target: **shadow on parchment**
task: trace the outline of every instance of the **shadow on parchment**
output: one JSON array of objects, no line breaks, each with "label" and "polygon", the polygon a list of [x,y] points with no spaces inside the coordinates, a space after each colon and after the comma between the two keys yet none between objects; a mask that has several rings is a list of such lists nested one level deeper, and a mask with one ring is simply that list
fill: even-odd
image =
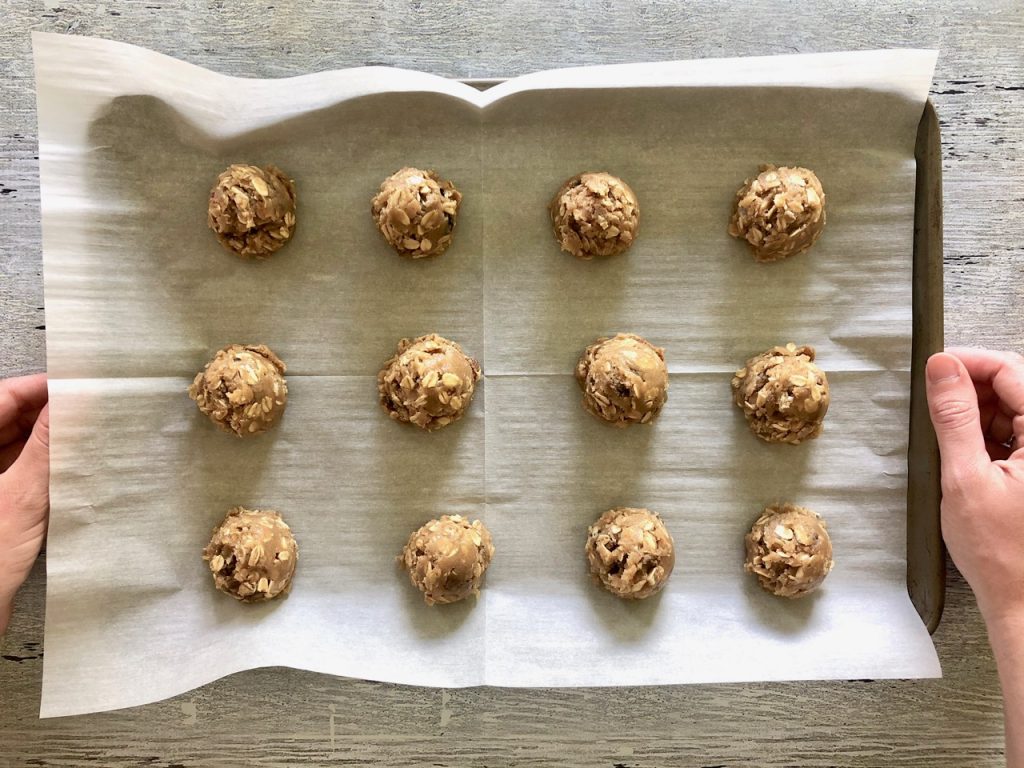
[{"label": "shadow on parchment", "polygon": [[759,586],[754,576],[749,576],[744,582],[743,589],[752,623],[756,623],[761,628],[780,635],[798,635],[803,632],[812,618],[814,607],[821,593],[817,591],[798,599],[783,598],[772,595]]},{"label": "shadow on parchment", "polygon": [[[404,93],[359,98],[245,134],[222,139],[205,134],[169,105],[151,96],[118,97],[92,124],[89,136],[97,157],[92,183],[102,197],[122,203],[99,223],[117,234],[114,267],[133,296],[119,301],[128,338],[176,340],[175,353],[153,362],[140,355],[128,375],[168,374],[193,376],[219,347],[231,342],[264,342],[280,353],[296,376],[343,372],[372,378],[399,338],[419,332],[445,331],[472,310],[471,329],[482,319],[453,288],[453,273],[479,275],[473,219],[460,219],[459,237],[442,259],[415,262],[400,258],[384,243],[369,214],[369,200],[384,176],[407,163],[443,169],[464,155],[475,171],[476,155],[461,146],[467,130],[481,119],[475,109],[460,101],[431,94]],[[380,579],[405,579],[394,561],[410,532],[431,517],[454,509],[471,515],[466,498],[451,498],[452,479],[464,460],[467,418],[434,435],[390,422],[374,403],[374,384],[366,391],[367,420],[332,428],[329,403],[324,403],[324,419],[304,435],[287,431],[288,412],[277,430],[243,441],[218,431],[182,393],[183,406],[192,417],[162,439],[177,441],[186,473],[181,482],[197,489],[207,508],[188,516],[197,556],[176,564],[182,584],[210,580],[199,553],[227,509],[235,505],[278,507],[294,528],[301,552],[331,546],[343,564],[354,543],[345,539],[347,525],[356,526]],[[223,249],[206,226],[206,199],[217,174],[232,162],[280,165],[298,184],[298,225],[294,239],[266,262],[243,261]],[[304,458],[339,469],[336,504],[304,491],[295,497],[267,484],[264,469]],[[390,510],[388,514],[369,514],[362,501],[344,496],[348,471],[374,479],[369,491]],[[440,634],[459,626],[467,609],[456,607],[409,623],[418,632]],[[306,439],[330,452],[330,440],[340,435],[349,442],[344,457],[322,457],[288,444]],[[208,589],[217,621],[252,620],[237,616],[233,602]],[[343,288],[347,301],[309,301],[312,289],[331,295],[323,286]],[[478,355],[483,339],[465,330],[448,332]],[[365,455],[356,455],[367,429],[386,431],[388,436],[367,440]],[[301,339],[287,332],[296,324],[277,321],[282,314],[300,320]],[[414,156],[396,154],[395,146],[415,147]],[[323,538],[304,530],[303,515]],[[464,191],[475,191],[476,179],[465,179]],[[144,352],[157,345],[135,342]],[[482,411],[482,391],[473,407]],[[302,564],[295,581],[301,589]]]},{"label": "shadow on parchment", "polygon": [[[451,634],[464,624],[473,612],[483,608],[478,605],[479,597],[471,596],[455,603],[428,605],[424,602],[423,594],[409,582],[408,574],[403,569],[398,572],[404,587],[403,609],[407,617],[406,628],[422,640],[440,640]],[[486,582],[481,589],[486,589]]]},{"label": "shadow on parchment", "polygon": [[[374,375],[381,356],[413,326],[463,323],[469,281],[458,276],[478,274],[479,255],[472,218],[456,232],[462,236],[441,259],[414,261],[400,258],[384,243],[369,214],[370,199],[383,178],[401,166],[413,163],[443,171],[458,163],[476,173],[478,112],[465,102],[433,94],[396,93],[361,97],[243,134],[224,138],[207,135],[168,104],[151,96],[117,97],[91,125],[89,139],[95,150],[93,187],[100,198],[117,202],[112,213],[101,214],[97,225],[112,231],[112,247],[104,268],[116,269],[127,294],[110,310],[132,335],[128,343],[141,349],[137,367],[168,365],[144,354],[160,340],[182,340],[191,359],[180,361],[183,375],[203,363],[216,343],[257,339],[273,348],[294,346],[286,360],[294,376],[321,373]],[[235,162],[279,165],[297,184],[297,227],[292,242],[263,262],[241,260],[223,248],[206,225],[208,190],[222,169]],[[285,318],[302,323],[303,339],[291,338]],[[472,196],[478,180],[469,177],[464,183]],[[480,326],[480,313],[473,314],[472,327]],[[430,125],[430,138],[424,135],[422,125]]]},{"label": "shadow on parchment", "polygon": [[[779,503],[801,503],[800,493],[807,488],[806,475],[815,441],[809,441],[798,445],[766,443],[752,433],[739,409],[735,407],[732,434],[735,487],[733,499],[748,513],[736,535],[737,547],[736,551],[737,567],[741,569],[744,556],[740,543],[754,522],[768,505]],[[785,635],[795,635],[802,631],[810,621],[817,593],[795,600],[779,598],[769,594],[759,586],[755,577],[749,574],[743,581],[744,596],[753,621],[763,628]]]},{"label": "shadow on parchment", "polygon": [[575,379],[567,377],[563,407],[569,422],[569,439],[573,448],[572,476],[566,480],[578,488],[586,489],[588,496],[604,507],[594,512],[594,518],[613,506],[645,507],[644,499],[638,497],[644,487],[649,484],[648,471],[651,465],[652,451],[657,438],[658,419],[648,424],[636,424],[623,428],[605,422],[587,411],[582,404],[582,393]]},{"label": "shadow on parchment", "polygon": [[[732,458],[732,472],[734,499],[744,507],[749,509],[751,523],[767,504],[786,501],[799,503],[791,497],[795,490],[806,487],[805,480],[816,440],[809,440],[797,445],[785,443],[766,443],[751,431],[741,410],[733,405],[731,428],[728,437],[732,446],[729,454]],[[732,396],[727,377],[723,377],[723,397]],[[757,353],[752,351],[743,361]]]},{"label": "shadow on parchment", "polygon": [[217,625],[242,624],[249,625],[272,612],[284,601],[280,599],[240,607],[237,600],[214,589],[214,582],[202,553],[212,534],[231,508],[241,506],[250,509],[276,509],[293,529],[301,553],[304,533],[289,508],[276,503],[260,492],[259,479],[274,458],[275,449],[280,450],[281,428],[288,416],[287,410],[275,428],[256,436],[241,438],[220,430],[194,404],[183,390],[178,407],[189,414],[171,427],[173,433],[165,435],[166,439],[176,441],[180,447],[181,484],[186,488],[185,497],[203,500],[202,507],[182,509],[178,520],[172,523],[189,529],[188,539],[194,542],[193,555],[174,563],[178,583],[182,585],[194,584],[204,597],[203,604],[215,616]]},{"label": "shadow on parchment", "polygon": [[588,575],[589,585],[586,594],[594,614],[602,623],[609,634],[621,643],[634,643],[643,642],[655,622],[663,591],[642,600],[626,600],[613,595],[594,582]]},{"label": "shadow on parchment", "polygon": [[612,336],[619,332],[635,332],[624,319],[629,312],[623,307],[631,269],[630,252],[618,256],[586,261],[578,259],[560,249],[551,232],[551,224],[545,207],[539,207],[535,222],[530,222],[545,235],[541,243],[531,244],[537,250],[520,261],[533,272],[532,280],[524,289],[538,292],[536,311],[525,328],[527,335],[524,345],[533,346],[540,342],[540,365],[557,360],[560,369],[572,374],[582,352],[599,337]]},{"label": "shadow on parchment", "polygon": [[[538,280],[528,283],[505,267],[509,285],[527,289],[535,295],[517,302],[534,313],[536,337],[519,339],[538,360],[570,360],[565,347],[582,347],[600,333],[638,332],[667,349],[670,364],[716,369],[751,344],[820,343],[819,310],[845,295],[832,284],[859,256],[848,238],[837,237],[844,228],[845,213],[864,219],[877,205],[878,190],[868,181],[880,160],[877,148],[913,135],[920,113],[898,96],[853,89],[831,93],[825,109],[820,88],[698,88],[671,88],[553,90],[516,94],[486,108],[487,188],[514,189],[531,215],[505,210],[506,241],[487,239],[504,256],[499,261],[533,270]],[[821,176],[832,212],[821,240],[808,252],[774,265],[755,264],[747,245],[726,233],[736,191],[764,163],[804,165]],[[557,249],[546,208],[562,179],[584,170],[606,170],[621,176],[636,189],[640,205],[640,228],[635,245],[623,255],[602,261],[578,262]],[[490,277],[492,261],[488,253],[488,287],[516,301],[513,289],[502,291]],[[677,306],[651,306],[652,294]],[[498,328],[487,337],[510,338]],[[489,233],[502,228],[488,221]],[[696,279],[703,290],[691,290]]]},{"label": "shadow on parchment", "polygon": [[661,598],[660,593],[644,600],[624,600],[610,594],[592,579],[582,550],[589,526],[604,512],[615,507],[652,507],[646,493],[650,488],[651,453],[656,439],[657,422],[620,428],[604,422],[583,409],[579,386],[573,377],[567,388],[571,388],[572,394],[565,406],[572,415],[570,438],[575,446],[573,477],[568,480],[596,502],[573,512],[579,520],[580,564],[579,577],[585,584],[581,586],[595,615],[614,638],[622,643],[641,642],[654,623]]},{"label": "shadow on parchment", "polygon": [[427,606],[421,592],[413,585],[399,560],[409,536],[427,521],[445,514],[459,514],[470,519],[482,517],[482,503],[485,495],[483,465],[472,446],[482,445],[485,386],[481,379],[466,414],[463,418],[437,431],[427,432],[415,426],[394,421],[377,405],[378,428],[387,438],[375,440],[371,466],[380,484],[400,490],[389,513],[375,518],[371,540],[374,561],[380,564],[380,579],[385,580],[396,579],[404,593],[403,608],[407,619],[404,625],[408,631],[426,640],[442,638],[458,629],[467,619],[478,601],[471,597],[455,604]]}]

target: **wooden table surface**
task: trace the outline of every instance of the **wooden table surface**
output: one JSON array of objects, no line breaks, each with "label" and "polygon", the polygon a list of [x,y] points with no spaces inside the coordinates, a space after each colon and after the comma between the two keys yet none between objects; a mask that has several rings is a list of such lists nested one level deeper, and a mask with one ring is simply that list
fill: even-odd
[{"label": "wooden table surface", "polygon": [[[983,3],[837,0],[816,3],[571,0],[400,2],[393,0],[165,2],[161,0],[81,2],[3,0],[0,26],[0,376],[45,369],[35,106],[29,32],[35,30],[99,36],[139,44],[225,73],[269,77],[369,64],[402,66],[454,77],[508,76],[564,65],[891,47],[935,47],[941,50],[932,92],[944,135],[946,342],[1023,349],[1024,337],[1024,5],[1018,0]],[[725,766],[1002,766],[1001,704],[991,653],[970,590],[951,568],[946,616],[934,637],[946,677],[933,681],[876,681],[603,689],[512,690],[491,688],[445,691],[354,681],[276,668],[240,674],[168,701],[121,712],[39,721],[45,577],[42,558],[19,599],[14,620],[0,647],[0,766],[285,766],[301,764],[444,766],[484,765]]]}]

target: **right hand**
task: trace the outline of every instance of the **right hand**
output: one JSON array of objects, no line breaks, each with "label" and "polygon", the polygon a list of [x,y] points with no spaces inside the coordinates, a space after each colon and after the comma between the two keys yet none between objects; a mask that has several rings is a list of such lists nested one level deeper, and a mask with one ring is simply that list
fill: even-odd
[{"label": "right hand", "polygon": [[954,563],[974,590],[980,609],[990,629],[1003,623],[1024,627],[1024,357],[1016,354],[973,349],[954,349],[931,356],[926,369],[928,402],[941,453],[942,490],[941,519],[943,536]]},{"label": "right hand", "polygon": [[27,577],[38,555],[46,534],[49,506],[49,429],[47,380],[45,374],[0,380],[0,636],[5,632],[13,607],[14,595]]}]

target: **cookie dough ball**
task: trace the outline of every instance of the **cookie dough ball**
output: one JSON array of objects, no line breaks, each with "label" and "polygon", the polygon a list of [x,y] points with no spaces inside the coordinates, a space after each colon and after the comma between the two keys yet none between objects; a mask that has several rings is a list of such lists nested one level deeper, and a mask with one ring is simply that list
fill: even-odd
[{"label": "cookie dough ball", "polygon": [[297,545],[291,530],[275,510],[250,510],[239,506],[230,510],[220,525],[214,529],[211,540],[203,552],[203,559],[208,563],[217,589],[243,602],[251,603],[268,601],[288,592],[291,586],[297,560]]},{"label": "cookie dough ball", "polygon": [[636,194],[624,181],[608,173],[597,172],[580,174],[567,180],[550,203],[550,213],[556,239],[563,250],[582,260],[621,254],[631,246],[636,236],[639,223],[639,208]]},{"label": "cookie dough ball", "polygon": [[778,346],[749,359],[745,367],[737,371],[732,380],[733,400],[742,411],[752,432],[766,442],[798,444],[821,434],[830,399],[828,382],[825,373],[814,363],[815,351],[811,346],[797,347],[791,343],[784,347]]},{"label": "cookie dough ball", "polygon": [[246,345],[234,344],[221,349],[196,377],[188,390],[189,397],[195,401],[200,411],[207,415],[222,430],[244,437],[260,434],[271,428],[283,415],[287,402],[288,389],[284,375],[286,365],[265,345]]},{"label": "cookie dough ball", "polygon": [[371,201],[371,211],[378,228],[385,239],[399,254],[414,259],[441,255],[451,243],[462,196],[451,181],[441,179],[435,172],[406,167],[399,170],[383,181],[378,192]]},{"label": "cookie dough ball", "polygon": [[644,599],[660,591],[665,585],[674,568],[674,543],[659,515],[646,509],[621,507],[606,511],[589,529],[585,550],[591,574],[597,583],[616,596],[627,599]]},{"label": "cookie dough ball", "polygon": [[762,165],[758,177],[745,182],[736,195],[736,208],[729,226],[729,234],[747,241],[752,249],[755,260],[759,262],[774,262],[809,249],[819,237],[825,225],[825,196],[820,182],[814,172],[802,167],[776,167],[772,165]]},{"label": "cookie dough ball", "polygon": [[442,428],[461,418],[470,405],[481,371],[477,361],[466,355],[458,344],[436,334],[429,334],[412,340],[402,339],[399,343],[397,353],[385,363],[378,375],[378,388],[381,405],[391,418],[401,422],[410,423],[429,431]]},{"label": "cookie dough ball", "polygon": [[401,563],[408,573],[411,583],[422,592],[427,605],[455,603],[471,595],[478,595],[482,580],[495,552],[490,533],[479,520],[471,522],[458,515],[445,515],[428,522],[411,534],[400,558]]},{"label": "cookie dough ball", "polygon": [[218,178],[210,193],[208,213],[208,223],[223,246],[241,257],[258,260],[266,258],[281,248],[292,236],[296,222],[296,196],[294,182],[275,166],[231,165]]},{"label": "cookie dough ball", "polygon": [[613,337],[601,338],[587,348],[578,362],[575,375],[583,393],[583,405],[589,412],[615,426],[624,427],[637,423],[650,423],[657,415],[667,399],[669,383],[663,350],[638,335],[618,333]]},{"label": "cookie dough ball", "polygon": [[757,576],[759,583],[765,590],[782,597],[799,598],[817,589],[822,583],[833,567],[832,544],[823,519],[812,510],[786,503],[767,507],[745,537],[746,558],[744,570]]}]

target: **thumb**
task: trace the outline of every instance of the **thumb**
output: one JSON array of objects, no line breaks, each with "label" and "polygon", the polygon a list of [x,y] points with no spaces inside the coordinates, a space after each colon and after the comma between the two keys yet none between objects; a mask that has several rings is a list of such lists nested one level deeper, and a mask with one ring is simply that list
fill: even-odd
[{"label": "thumb", "polygon": [[944,482],[957,486],[979,472],[989,461],[982,432],[977,393],[968,372],[962,362],[954,356],[946,353],[938,353],[929,358],[926,368],[926,390],[931,419],[935,429],[941,456],[941,466]]},{"label": "thumb", "polygon": [[49,505],[49,412],[47,404],[40,412],[31,433],[16,461],[2,476],[4,489],[13,503],[15,509],[32,519],[45,514]]}]

